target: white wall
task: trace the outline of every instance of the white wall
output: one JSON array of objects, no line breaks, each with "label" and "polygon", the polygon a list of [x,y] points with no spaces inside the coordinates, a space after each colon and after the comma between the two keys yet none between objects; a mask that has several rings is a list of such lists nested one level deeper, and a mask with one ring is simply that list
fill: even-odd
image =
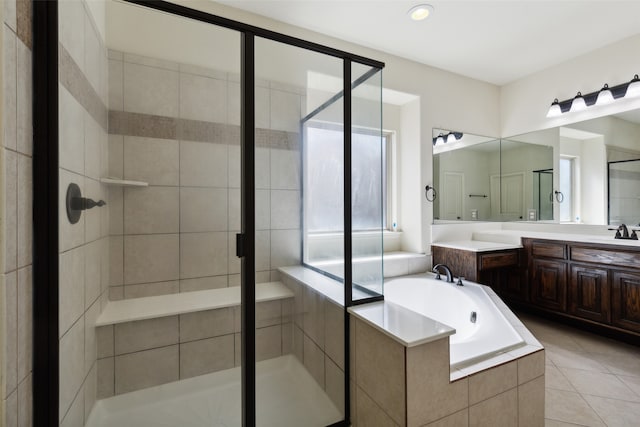
[{"label": "white wall", "polygon": [[[415,123],[420,123],[421,115],[421,100],[417,99],[402,106],[401,111],[401,121],[400,130],[402,137],[398,145],[399,161],[400,167],[398,171],[398,183],[399,195],[398,199],[399,213],[399,221],[403,230],[402,249],[407,251],[418,252],[428,251],[429,243],[423,246],[422,237],[423,225],[421,211],[423,207],[432,214],[430,207],[423,202],[421,198],[416,196],[416,191],[421,197],[422,189],[420,154],[423,144],[420,145],[422,129]],[[423,228],[428,230],[428,225]]]},{"label": "white wall", "polygon": [[599,107],[592,107],[580,113],[568,113],[556,118],[546,118],[547,111],[554,98],[561,100],[572,98],[579,91],[586,93],[596,91],[606,83],[612,86],[631,80],[634,75],[640,72],[640,35],[639,34],[613,44],[567,61],[555,66],[503,86],[500,90],[501,120],[501,128],[500,135],[506,137],[536,130],[549,128],[582,121],[640,107],[640,99],[630,100],[619,100],[609,106]]}]

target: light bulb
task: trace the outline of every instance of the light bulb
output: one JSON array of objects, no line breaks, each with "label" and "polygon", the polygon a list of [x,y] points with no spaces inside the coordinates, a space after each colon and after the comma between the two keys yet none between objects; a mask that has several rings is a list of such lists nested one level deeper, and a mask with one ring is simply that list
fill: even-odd
[{"label": "light bulb", "polygon": [[579,91],[576,96],[573,100],[570,108],[570,112],[574,112],[586,110],[587,106],[583,97]]},{"label": "light bulb", "polygon": [[446,141],[447,143],[451,143],[456,141],[457,139],[454,134],[455,133],[449,133],[447,136]]},{"label": "light bulb", "polygon": [[612,93],[608,86],[608,84],[605,84],[598,94],[595,104],[596,105],[605,105],[610,104],[614,102],[614,98]]},{"label": "light bulb", "polygon": [[551,117],[555,117],[559,116],[563,113],[562,112],[558,99],[556,98],[551,105],[546,116],[546,117],[550,118]]},{"label": "light bulb", "polygon": [[420,21],[425,19],[429,17],[433,13],[434,9],[432,5],[426,4],[421,4],[414,6],[407,12],[413,21]]},{"label": "light bulb", "polygon": [[640,97],[640,79],[638,75],[636,74],[628,86],[625,94],[625,98],[627,98]]}]

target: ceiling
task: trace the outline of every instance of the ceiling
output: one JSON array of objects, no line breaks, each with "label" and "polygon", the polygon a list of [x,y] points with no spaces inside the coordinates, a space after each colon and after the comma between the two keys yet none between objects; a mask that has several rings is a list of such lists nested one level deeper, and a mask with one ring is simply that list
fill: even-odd
[{"label": "ceiling", "polygon": [[425,0],[435,8],[433,15],[423,22],[411,21],[406,12],[415,5],[426,1],[420,0],[410,2],[399,0],[222,0],[221,3],[409,59],[497,85],[502,85],[630,36],[640,33],[640,1],[592,0],[569,1],[519,0],[486,1],[476,0]]}]

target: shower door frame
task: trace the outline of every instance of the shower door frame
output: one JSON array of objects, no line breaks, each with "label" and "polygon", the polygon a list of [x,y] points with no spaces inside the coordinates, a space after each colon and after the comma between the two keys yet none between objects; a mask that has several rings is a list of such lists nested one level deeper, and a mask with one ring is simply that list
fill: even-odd
[{"label": "shower door frame", "polygon": [[[33,18],[33,121],[34,128],[33,166],[33,219],[34,225],[33,286],[34,310],[33,327],[33,421],[35,426],[50,426],[59,424],[59,339],[58,334],[59,298],[58,236],[59,228],[58,149],[59,145],[58,122],[58,0],[32,0]],[[344,182],[344,343],[345,355],[344,390],[345,398],[344,419],[332,426],[350,426],[350,397],[349,316],[347,308],[355,304],[352,299],[352,266],[351,141],[351,71],[352,63],[357,63],[381,70],[386,66],[383,62],[280,33],[164,1],[140,0],[122,0],[128,3],[241,32],[241,233],[237,235],[237,256],[242,259],[241,280],[241,303],[242,345],[241,362],[242,414],[243,426],[256,426],[255,344],[255,37],[262,38],[342,59],[343,65]]]}]

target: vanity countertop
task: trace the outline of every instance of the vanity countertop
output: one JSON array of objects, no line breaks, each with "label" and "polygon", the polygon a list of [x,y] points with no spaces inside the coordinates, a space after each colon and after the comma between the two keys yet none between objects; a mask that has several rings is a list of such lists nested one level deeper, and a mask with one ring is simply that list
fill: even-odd
[{"label": "vanity countertop", "polygon": [[[610,245],[640,248],[640,240],[614,239],[615,231],[610,231],[609,234],[582,234],[564,233],[542,232],[523,230],[493,230],[486,232],[473,232],[473,241],[477,240],[485,242],[488,241],[507,244],[512,244],[521,243],[521,238],[532,238],[572,242]],[[436,244],[441,244],[444,242],[440,242]]]},{"label": "vanity countertop", "polygon": [[460,240],[456,241],[435,242],[431,246],[436,246],[467,251],[474,252],[483,252],[503,250],[516,249],[522,248],[522,246],[519,242],[515,243],[495,241],[477,240]]}]

